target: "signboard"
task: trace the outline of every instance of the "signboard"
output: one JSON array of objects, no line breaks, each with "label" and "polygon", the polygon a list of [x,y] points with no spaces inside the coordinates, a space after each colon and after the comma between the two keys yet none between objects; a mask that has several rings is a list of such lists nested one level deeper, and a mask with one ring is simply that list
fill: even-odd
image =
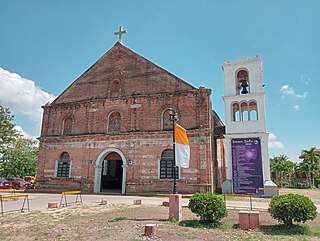
[{"label": "signboard", "polygon": [[232,165],[233,185],[233,189],[234,193],[241,194],[255,194],[257,189],[263,187],[262,161],[261,148],[260,138],[236,138],[231,140],[232,156]]}]

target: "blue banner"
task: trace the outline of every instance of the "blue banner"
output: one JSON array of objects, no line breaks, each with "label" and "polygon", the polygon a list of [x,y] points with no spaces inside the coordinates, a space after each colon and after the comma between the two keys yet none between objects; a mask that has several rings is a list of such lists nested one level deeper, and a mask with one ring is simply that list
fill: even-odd
[{"label": "blue banner", "polygon": [[256,194],[258,189],[263,187],[262,159],[261,150],[261,144],[259,138],[236,138],[231,140],[232,154],[232,165],[233,185],[233,189],[234,193],[239,194]]}]

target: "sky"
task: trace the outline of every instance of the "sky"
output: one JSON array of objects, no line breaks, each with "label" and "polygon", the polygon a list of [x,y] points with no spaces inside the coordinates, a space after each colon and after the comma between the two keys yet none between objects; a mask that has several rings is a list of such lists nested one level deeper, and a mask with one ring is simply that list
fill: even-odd
[{"label": "sky", "polygon": [[78,77],[83,73],[114,45],[119,38],[113,34],[121,25],[129,32],[122,37],[124,45],[196,87],[204,86],[211,89],[213,108],[224,121],[224,104],[222,98],[224,94],[224,78],[221,66],[224,60],[234,61],[239,58],[260,55],[263,61],[263,80],[265,84],[267,127],[269,134],[269,157],[282,154],[286,155],[293,161],[299,161],[298,157],[302,149],[309,149],[314,146],[320,147],[320,74],[316,71],[320,71],[320,0],[241,0],[174,0],[134,0],[95,0],[91,1],[77,0],[36,0],[14,0],[8,1],[0,0],[0,104],[9,108],[14,115],[17,128],[27,137],[39,137],[42,111],[41,106],[52,101]]}]

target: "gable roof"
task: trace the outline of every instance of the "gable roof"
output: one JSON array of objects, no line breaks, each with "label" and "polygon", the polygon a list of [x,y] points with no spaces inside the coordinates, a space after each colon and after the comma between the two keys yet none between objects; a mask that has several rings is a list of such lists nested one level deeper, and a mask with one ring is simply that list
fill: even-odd
[{"label": "gable roof", "polygon": [[66,103],[98,99],[105,99],[110,97],[115,92],[122,97],[138,94],[147,95],[161,93],[172,93],[178,91],[186,91],[196,89],[196,88],[183,80],[162,68],[118,42],[95,63],[78,78],[61,94],[54,100],[52,104]]}]

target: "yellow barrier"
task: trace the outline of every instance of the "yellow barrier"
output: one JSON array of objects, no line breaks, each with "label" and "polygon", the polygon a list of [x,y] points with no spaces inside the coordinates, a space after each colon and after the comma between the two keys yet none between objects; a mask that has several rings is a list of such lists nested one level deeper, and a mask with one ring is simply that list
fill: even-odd
[{"label": "yellow barrier", "polygon": [[275,187],[276,188],[258,188],[258,190],[277,190],[278,192],[279,188]]},{"label": "yellow barrier", "polygon": [[11,195],[15,195],[16,191],[16,189],[0,189],[0,193],[11,193]]},{"label": "yellow barrier", "polygon": [[[61,193],[60,205],[59,205],[60,207],[67,206],[69,205],[67,204],[75,204],[75,205],[79,203],[80,204],[82,205],[83,204],[82,202],[81,191],[66,191]],[[76,198],[76,200],[73,202],[67,202],[67,195],[77,195]],[[79,197],[80,200],[78,200]],[[64,203],[63,201],[64,199]]]},{"label": "yellow barrier", "polygon": [[279,194],[279,188],[277,187],[273,187],[275,188],[269,187],[271,188],[258,188],[258,191],[276,191],[277,193],[278,196]]},{"label": "yellow barrier", "polygon": [[11,199],[25,198],[29,196],[26,194],[19,194],[21,195],[17,195],[5,196],[0,196],[0,200]]},{"label": "yellow barrier", "polygon": [[81,191],[65,191],[67,192],[62,192],[62,195],[70,195],[77,194],[81,194]]},{"label": "yellow barrier", "polygon": [[[19,195],[14,195],[6,196],[0,195],[1,211],[2,216],[5,214],[3,213],[18,211],[24,212],[22,211],[26,210],[30,211],[30,207],[29,203],[28,194],[21,194]],[[23,205],[22,203],[22,208],[17,210],[12,210],[4,211],[3,206],[3,201],[6,200],[15,200],[20,198],[24,198]],[[25,204],[27,201],[27,208],[25,208]]]}]

